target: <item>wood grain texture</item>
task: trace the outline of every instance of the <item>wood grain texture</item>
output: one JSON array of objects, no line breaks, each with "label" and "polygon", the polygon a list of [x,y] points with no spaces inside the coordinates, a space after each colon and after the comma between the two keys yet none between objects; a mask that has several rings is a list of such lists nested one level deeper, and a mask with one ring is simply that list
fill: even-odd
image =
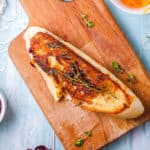
[{"label": "wood grain texture", "polygon": [[[37,0],[32,1],[28,0],[21,0],[22,3],[29,16],[30,20],[29,26],[36,25],[43,27],[47,29],[71,43],[85,52],[94,59],[105,66],[111,71],[113,71],[110,65],[113,60],[118,61],[128,72],[132,72],[138,79],[138,83],[134,85],[125,81],[125,75],[117,76],[123,81],[140,97],[146,109],[145,114],[140,118],[128,121],[114,118],[107,115],[94,113],[86,111],[74,106],[73,104],[63,101],[59,103],[55,103],[47,88],[43,79],[36,69],[32,68],[30,65],[30,61],[25,48],[25,43],[23,39],[23,33],[13,41],[10,47],[10,55],[34,96],[37,102],[47,117],[47,118],[64,145],[66,149],[70,150],[79,149],[74,146],[74,141],[80,137],[85,138],[84,131],[87,130],[93,130],[93,136],[87,139],[85,143],[81,149],[85,150],[96,149],[100,148],[106,144],[116,139],[127,132],[150,118],[150,113],[147,111],[150,107],[150,81],[147,74],[133,50],[123,34],[106,7],[103,0],[89,0],[85,1],[75,0],[69,3],[65,3],[59,0],[54,1],[52,0],[45,0],[41,1]],[[80,17],[82,13],[87,13],[90,19],[95,22],[95,27],[91,29],[87,28],[85,24]]]}]

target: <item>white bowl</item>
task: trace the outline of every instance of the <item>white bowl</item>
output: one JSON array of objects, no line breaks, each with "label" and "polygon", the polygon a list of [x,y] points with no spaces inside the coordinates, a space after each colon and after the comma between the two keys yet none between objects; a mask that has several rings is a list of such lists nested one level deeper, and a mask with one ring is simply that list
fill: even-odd
[{"label": "white bowl", "polygon": [[134,8],[136,9],[128,7],[125,5],[119,0],[111,0],[112,3],[119,8],[124,11],[129,13],[141,15],[143,14],[147,14],[150,13],[150,4],[144,7],[140,8]]},{"label": "white bowl", "polygon": [[5,115],[7,106],[7,102],[6,97],[2,91],[0,89],[0,97],[1,105],[0,118],[0,123],[2,121]]}]

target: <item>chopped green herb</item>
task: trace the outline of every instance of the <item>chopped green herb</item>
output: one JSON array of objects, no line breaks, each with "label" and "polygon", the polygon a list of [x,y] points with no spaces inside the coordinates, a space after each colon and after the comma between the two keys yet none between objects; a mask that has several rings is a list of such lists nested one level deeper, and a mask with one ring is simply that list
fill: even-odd
[{"label": "chopped green herb", "polygon": [[57,76],[58,75],[58,71],[54,69],[50,69],[48,72],[48,76],[49,75]]},{"label": "chopped green herb", "polygon": [[75,146],[79,147],[83,145],[84,144],[84,140],[83,139],[79,139],[75,141]]},{"label": "chopped green herb", "polygon": [[136,81],[137,81],[135,76],[132,74],[128,74],[128,76],[127,80],[132,83],[136,83]]},{"label": "chopped green herb", "polygon": [[51,42],[47,43],[47,46],[50,48],[56,49],[54,48],[61,48],[62,46],[62,44],[58,41],[54,42],[56,43],[49,43]]},{"label": "chopped green herb", "polygon": [[109,93],[113,98],[117,98],[115,94],[115,92],[111,91]]},{"label": "chopped green herb", "polygon": [[72,63],[70,64],[71,68],[71,69],[76,76],[77,79],[80,75],[80,70],[78,66],[77,62]]},{"label": "chopped green herb", "polygon": [[83,79],[83,72],[80,70],[78,65],[77,62],[72,63],[71,64],[70,63],[71,67],[72,72],[68,72],[70,73],[66,75],[65,73],[65,75],[68,79],[74,83],[78,83],[82,85],[83,86],[84,86],[89,89],[93,90],[97,92],[101,92],[104,91],[104,87],[100,87],[91,83],[86,79],[85,80],[85,76]]},{"label": "chopped green herb", "polygon": [[119,62],[113,61],[112,64],[113,69],[117,72],[120,73],[124,73],[126,71],[117,63]]},{"label": "chopped green herb", "polygon": [[88,137],[92,136],[92,131],[86,131],[84,132]]},{"label": "chopped green herb", "polygon": [[70,54],[66,52],[62,52],[61,55],[62,58],[67,60],[71,60],[72,58]]},{"label": "chopped green herb", "polygon": [[85,22],[87,27],[91,28],[95,26],[94,22],[89,20],[88,17],[88,15],[86,14],[82,14],[81,16],[82,20],[86,21]]},{"label": "chopped green herb", "polygon": [[66,73],[62,72],[62,71],[55,69],[50,69],[48,73],[50,75],[54,75],[58,74],[58,73],[67,78],[70,82],[74,84],[74,83],[79,84],[91,90],[98,92],[104,92],[105,88],[106,87],[100,87],[96,85],[91,83],[87,80],[84,79],[85,77],[83,79],[82,75],[83,77],[83,73],[80,69],[77,63],[78,62],[75,62],[70,64],[71,68],[71,71]]},{"label": "chopped green herb", "polygon": [[87,19],[88,17],[88,15],[86,14],[82,14],[81,17],[83,19]]},{"label": "chopped green herb", "polygon": [[91,28],[95,26],[94,22],[91,21],[87,21],[86,23],[87,27]]}]

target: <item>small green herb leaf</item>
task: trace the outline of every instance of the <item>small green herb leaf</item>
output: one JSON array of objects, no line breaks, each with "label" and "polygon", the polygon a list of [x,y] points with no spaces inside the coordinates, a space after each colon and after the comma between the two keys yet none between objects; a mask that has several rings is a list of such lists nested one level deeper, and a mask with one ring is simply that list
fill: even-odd
[{"label": "small green herb leaf", "polygon": [[61,55],[62,58],[67,60],[71,60],[72,58],[70,54],[66,52],[62,52]]},{"label": "small green herb leaf", "polygon": [[112,64],[113,69],[117,72],[120,73],[124,73],[126,71],[117,63],[119,62],[113,61]]},{"label": "small green herb leaf", "polygon": [[62,48],[62,44],[58,41],[54,42],[56,43],[49,43],[51,42],[47,43],[47,46],[50,48],[56,49],[54,48]]},{"label": "small green herb leaf", "polygon": [[146,36],[146,38],[150,38],[150,36]]},{"label": "small green herb leaf", "polygon": [[109,93],[113,98],[117,98],[115,94],[115,92],[111,91]]},{"label": "small green herb leaf", "polygon": [[94,22],[91,21],[87,21],[86,23],[87,27],[91,28],[95,26]]},{"label": "small green herb leaf", "polygon": [[82,14],[81,16],[82,20],[84,20],[86,24],[87,27],[90,28],[94,27],[95,26],[94,22],[89,20],[89,16],[86,14]]},{"label": "small green herb leaf", "polygon": [[57,76],[59,74],[65,77],[72,83],[80,84],[81,85],[91,90],[98,92],[103,92],[105,91],[105,87],[101,87],[93,84],[88,81],[83,75],[83,73],[80,69],[77,63],[78,62],[75,62],[70,64],[71,68],[71,71],[65,73],[59,70],[55,69],[50,69],[48,72],[49,75]]},{"label": "small green herb leaf", "polygon": [[136,81],[137,81],[135,76],[132,74],[128,74],[128,78],[127,79],[129,82],[136,83]]},{"label": "small green herb leaf", "polygon": [[75,141],[75,146],[79,147],[83,145],[84,144],[84,140],[83,139],[79,139]]},{"label": "small green herb leaf", "polygon": [[84,132],[88,137],[92,136],[92,131],[86,131]]},{"label": "small green herb leaf", "polygon": [[88,17],[88,15],[86,14],[82,14],[81,17],[83,19],[87,19]]}]

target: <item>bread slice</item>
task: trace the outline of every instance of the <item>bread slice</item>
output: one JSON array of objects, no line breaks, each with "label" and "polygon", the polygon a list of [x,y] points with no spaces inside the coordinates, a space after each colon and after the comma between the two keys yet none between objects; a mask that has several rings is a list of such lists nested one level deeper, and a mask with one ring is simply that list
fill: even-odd
[{"label": "bread slice", "polygon": [[[82,102],[80,106],[85,109],[92,111],[97,112],[107,113],[112,115],[127,119],[135,118],[138,117],[143,114],[144,110],[143,104],[141,102],[137,96],[122,82],[114,75],[100,64],[95,61],[82,51],[71,44],[65,41],[64,40],[45,29],[40,27],[34,26],[29,28],[28,28],[24,35],[24,38],[26,43],[26,47],[29,55],[32,61],[34,59],[32,54],[29,51],[31,47],[31,39],[38,33],[44,33],[48,34],[48,35],[61,43],[71,51],[98,70],[102,73],[106,75],[110,78],[112,82],[116,83],[120,88],[118,88],[115,92],[115,98],[113,95],[109,94],[99,94],[95,97],[90,99],[90,101],[82,101],[82,98],[76,100]],[[35,64],[36,67],[43,77],[48,87],[50,92],[53,96],[56,101],[58,101],[64,96],[63,89],[62,91],[63,85],[61,84],[56,84],[56,83],[53,77],[49,75],[41,69],[41,68],[36,62]],[[69,99],[70,100],[74,98],[72,96],[67,93],[66,92],[65,98]],[[127,101],[125,96],[124,93],[129,97],[129,101]],[[56,62],[57,61],[53,61],[53,63]],[[42,51],[39,52],[42,53]]]}]

